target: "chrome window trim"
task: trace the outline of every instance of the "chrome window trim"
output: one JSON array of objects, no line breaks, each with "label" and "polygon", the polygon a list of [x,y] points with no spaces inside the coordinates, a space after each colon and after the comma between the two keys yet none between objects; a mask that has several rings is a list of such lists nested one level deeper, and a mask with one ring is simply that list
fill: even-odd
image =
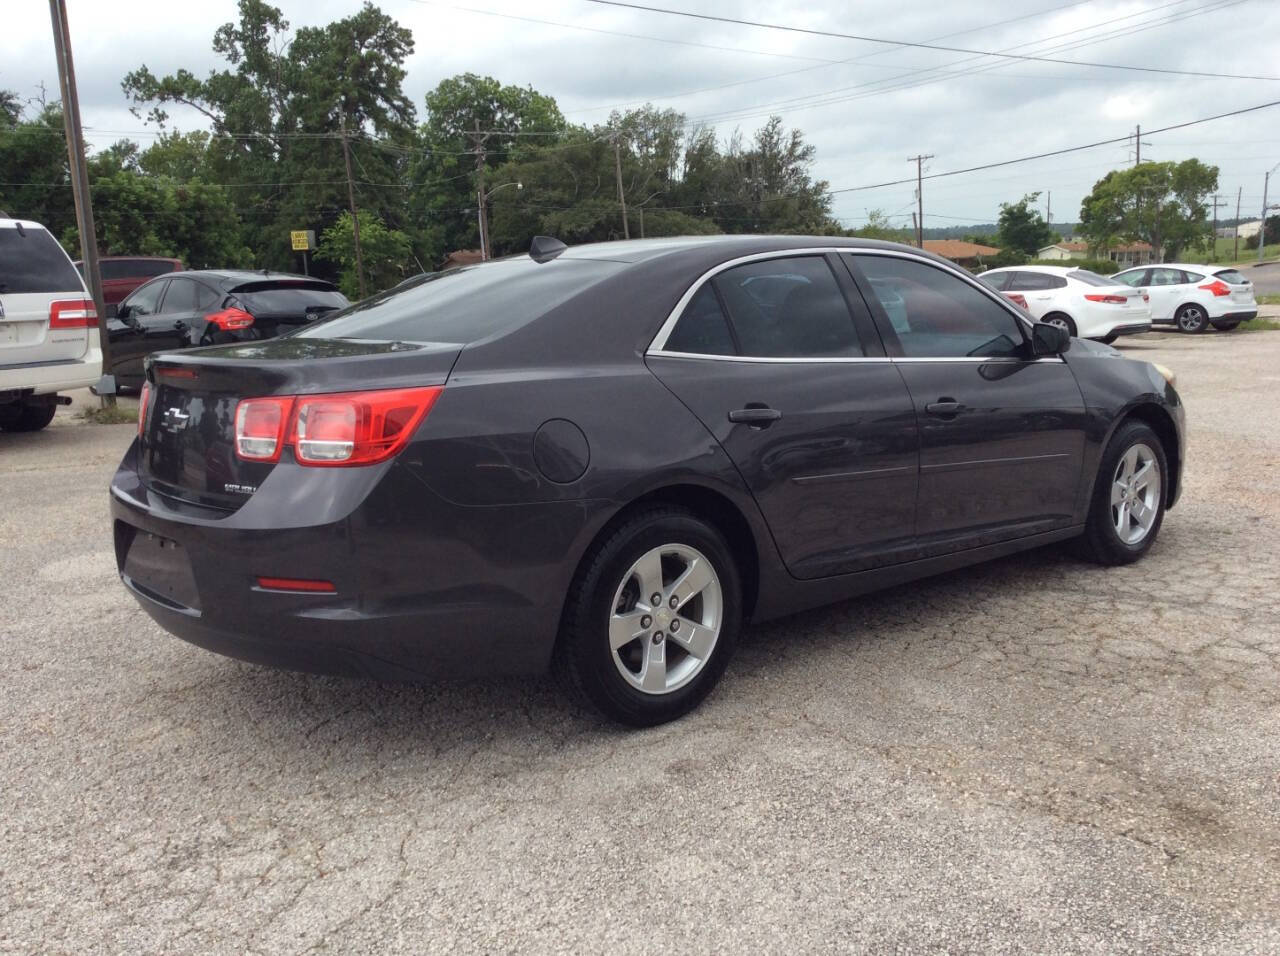
[{"label": "chrome window trim", "polygon": [[757,364],[839,364],[874,363],[888,364],[892,361],[889,357],[873,356],[785,357],[771,357],[692,353],[660,349],[647,351],[646,357],[676,358]]},{"label": "chrome window trim", "polygon": [[687,305],[706,282],[722,272],[742,264],[771,259],[828,254],[847,255],[876,255],[916,261],[949,273],[973,286],[1024,326],[1024,332],[1028,334],[1033,323],[1024,316],[1000,293],[989,288],[964,270],[946,261],[941,262],[917,253],[905,250],[831,246],[820,246],[762,252],[734,258],[710,268],[695,280],[677,302],[645,351],[645,355],[759,363],[788,364],[877,362],[1063,362],[1062,356],[1025,359],[1013,357],[992,357],[986,358],[952,357],[909,358],[836,356],[826,357],[799,357],[727,356],[669,351],[665,349],[666,342]]}]

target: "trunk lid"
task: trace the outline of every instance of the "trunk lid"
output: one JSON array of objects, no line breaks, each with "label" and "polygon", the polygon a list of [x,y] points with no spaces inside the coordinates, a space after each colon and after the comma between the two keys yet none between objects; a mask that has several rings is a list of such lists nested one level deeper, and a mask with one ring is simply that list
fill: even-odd
[{"label": "trunk lid", "polygon": [[[277,464],[241,460],[234,451],[235,408],[241,399],[273,395],[299,395],[444,384],[461,348],[455,344],[415,343],[291,337],[155,355],[148,359],[146,377],[151,389],[139,446],[139,469],[142,480],[152,490],[188,503],[234,512],[249,499]],[[293,461],[286,449],[280,462]]]}]

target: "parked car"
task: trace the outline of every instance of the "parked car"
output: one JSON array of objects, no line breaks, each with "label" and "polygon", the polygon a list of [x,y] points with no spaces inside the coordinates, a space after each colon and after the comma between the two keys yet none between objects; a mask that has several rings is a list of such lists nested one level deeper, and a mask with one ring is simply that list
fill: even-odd
[{"label": "parked car", "polygon": [[1150,331],[1151,319],[1144,292],[1089,271],[1070,267],[1042,266],[1017,266],[990,270],[981,274],[981,278],[999,291],[1022,293],[1032,318],[1065,328],[1070,335],[1099,340],[1109,344],[1122,336]]},{"label": "parked car", "polygon": [[350,303],[335,286],[323,280],[281,273],[207,270],[191,271],[152,279],[129,295],[120,305],[115,316],[107,321],[113,373],[119,386],[139,387],[143,380],[143,360],[149,352],[271,338],[299,328]]},{"label": "parked car", "polygon": [[1182,484],[1184,412],[1168,372],[1037,322],[949,261],[902,245],[850,239],[742,236],[643,240],[572,248],[539,236],[529,254],[422,276],[285,337],[149,357],[138,434],[111,483],[115,552],[123,583],[149,615],[182,639],[236,658],[305,670],[396,678],[536,672],[554,661],[584,696],[613,718],[641,726],[672,719],[695,707],[724,671],[746,620],[760,621],[1066,538],[1103,565],[1135,562],[1151,545]]},{"label": "parked car", "polygon": [[[113,312],[112,308],[145,282],[154,277],[184,270],[182,260],[169,258],[136,256],[132,257],[103,257],[99,259],[99,269],[102,281],[104,305],[109,315]],[[83,277],[84,268],[82,260],[76,260],[75,265]]]},{"label": "parked car", "polygon": [[1224,331],[1235,329],[1241,322],[1257,317],[1258,307],[1251,282],[1233,267],[1170,263],[1156,266],[1134,268],[1118,274],[1112,278],[1131,287],[1143,289],[1149,294],[1152,323],[1174,325],[1180,332],[1202,333],[1212,324],[1214,328]]},{"label": "parked car", "polygon": [[0,217],[0,428],[9,431],[36,431],[49,425],[62,398],[57,393],[91,385],[101,377],[101,355],[97,325],[97,314],[83,282],[65,251],[43,225],[29,221]]}]

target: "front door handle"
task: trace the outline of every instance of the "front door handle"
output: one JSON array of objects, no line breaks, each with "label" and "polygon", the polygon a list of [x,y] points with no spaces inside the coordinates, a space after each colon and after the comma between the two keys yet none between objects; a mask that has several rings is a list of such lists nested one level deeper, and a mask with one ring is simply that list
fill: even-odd
[{"label": "front door handle", "polygon": [[729,411],[728,416],[729,421],[736,424],[747,424],[754,428],[764,428],[782,417],[781,411],[761,405],[753,404],[745,408]]},{"label": "front door handle", "polygon": [[943,398],[936,402],[926,405],[926,411],[933,415],[946,418],[953,418],[966,408],[962,403],[947,398]]}]

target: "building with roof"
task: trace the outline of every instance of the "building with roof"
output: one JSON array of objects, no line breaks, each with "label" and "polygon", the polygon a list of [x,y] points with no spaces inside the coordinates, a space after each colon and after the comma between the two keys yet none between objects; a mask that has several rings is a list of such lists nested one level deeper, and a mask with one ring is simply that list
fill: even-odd
[{"label": "building with roof", "polygon": [[926,240],[923,244],[925,250],[948,259],[962,266],[973,266],[982,265],[982,258],[995,256],[1001,251],[997,248],[955,239]]},{"label": "building with roof", "polygon": [[1097,258],[1106,258],[1122,267],[1148,264],[1157,260],[1153,248],[1146,242],[1141,242],[1114,245],[1105,250],[1096,250],[1099,254],[1095,255],[1088,243],[1074,240],[1065,240],[1042,248],[1037,251],[1037,259],[1058,260]]}]

